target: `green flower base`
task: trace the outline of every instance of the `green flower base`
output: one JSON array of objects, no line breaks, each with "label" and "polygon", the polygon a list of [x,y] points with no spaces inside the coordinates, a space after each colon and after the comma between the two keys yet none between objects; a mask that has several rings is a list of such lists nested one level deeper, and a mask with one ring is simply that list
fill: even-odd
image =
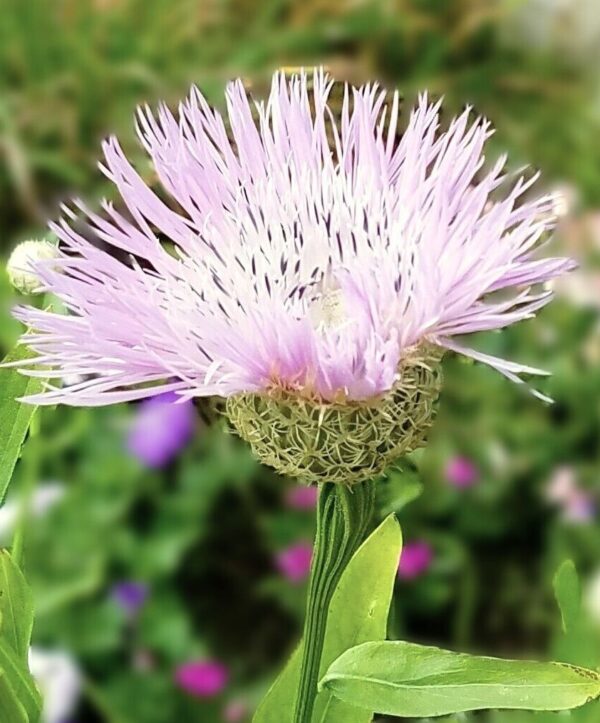
[{"label": "green flower base", "polygon": [[328,403],[303,397],[284,390],[236,395],[227,399],[225,413],[237,433],[249,443],[256,457],[282,474],[296,477],[307,483],[331,482],[342,484],[355,484],[381,474],[394,460],[423,445],[435,415],[435,403],[440,391],[442,350],[436,347],[422,347],[404,359],[399,370],[400,379],[389,392],[379,397],[359,402]]}]

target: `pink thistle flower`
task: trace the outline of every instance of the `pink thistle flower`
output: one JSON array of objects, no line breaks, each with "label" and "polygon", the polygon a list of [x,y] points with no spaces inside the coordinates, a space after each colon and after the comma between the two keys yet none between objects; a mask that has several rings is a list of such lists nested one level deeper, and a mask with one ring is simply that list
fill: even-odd
[{"label": "pink thistle flower", "polygon": [[191,695],[201,698],[211,698],[221,693],[225,688],[229,680],[229,672],[228,668],[218,661],[210,660],[202,660],[185,663],[179,666],[175,672],[175,680],[179,687]]},{"label": "pink thistle flower", "polygon": [[447,481],[453,486],[460,489],[464,489],[472,486],[478,481],[479,475],[478,469],[472,461],[466,457],[457,456],[450,459],[447,464],[445,470],[445,476]]},{"label": "pink thistle flower", "polygon": [[426,572],[430,566],[433,559],[433,550],[427,542],[419,540],[405,543],[402,550],[398,566],[398,578],[409,581],[417,578]]},{"label": "pink thistle flower", "polygon": [[300,583],[306,579],[310,572],[312,557],[312,546],[306,542],[301,542],[290,546],[278,552],[275,558],[276,567],[286,579],[295,584]]},{"label": "pink thistle flower", "polygon": [[574,267],[568,258],[539,258],[537,247],[553,224],[554,196],[524,200],[535,179],[518,178],[501,199],[495,196],[506,178],[504,156],[484,173],[484,147],[492,131],[488,122],[465,112],[440,131],[440,104],[421,97],[402,137],[398,139],[399,93],[388,94],[375,84],[346,89],[340,120],[336,121],[327,101],[333,82],[319,69],[311,80],[304,74],[289,79],[277,72],[267,102],[252,104],[240,80],[231,84],[226,91],[227,119],[211,108],[197,87],[180,106],[177,117],[163,104],[154,115],[148,107],[139,108],[137,130],[172,206],[146,185],[113,136],[104,143],[104,173],[115,184],[128,211],[123,214],[106,201],[101,215],[76,202],[104,249],[81,232],[72,209],[65,209],[66,217],[50,226],[62,241],[58,259],[36,263],[42,289],[60,296],[69,313],[65,315],[26,306],[14,312],[31,330],[23,339],[38,355],[26,364],[30,373],[54,378],[78,374],[85,379],[64,389],[53,385],[26,401],[45,404],[102,405],[174,391],[186,398],[263,391],[274,386],[325,400],[364,400],[393,389],[402,360],[419,344],[433,344],[488,364],[516,382],[521,374],[543,374],[537,369],[487,355],[466,347],[456,337],[484,330],[498,329],[530,317],[550,300],[551,292],[535,288]]},{"label": "pink thistle flower", "polygon": [[295,485],[287,490],[285,497],[286,504],[289,508],[299,510],[311,510],[316,507],[318,498],[318,487],[314,485]]}]

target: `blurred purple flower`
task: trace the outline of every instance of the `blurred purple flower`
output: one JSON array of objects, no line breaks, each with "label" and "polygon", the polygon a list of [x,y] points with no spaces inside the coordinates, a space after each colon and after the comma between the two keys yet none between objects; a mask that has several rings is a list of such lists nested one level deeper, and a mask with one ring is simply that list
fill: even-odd
[{"label": "blurred purple flower", "polygon": [[316,507],[318,496],[318,489],[315,485],[310,486],[304,485],[297,485],[288,489],[285,496],[285,501],[287,506],[292,509],[303,510],[310,510]]},{"label": "blurred purple flower", "polygon": [[284,549],[277,553],[275,560],[277,568],[286,579],[295,584],[300,583],[309,576],[312,557],[312,546],[306,542],[301,542],[292,545]]},{"label": "blurred purple flower", "polygon": [[582,490],[577,490],[565,503],[562,508],[563,518],[570,522],[588,522],[594,519],[596,508],[594,501],[589,493]]},{"label": "blurred purple flower", "polygon": [[221,693],[227,685],[229,678],[229,671],[227,667],[218,661],[212,660],[200,660],[186,663],[179,666],[175,672],[175,680],[179,687],[191,695],[201,698],[208,698],[213,697]]},{"label": "blurred purple flower", "polygon": [[112,589],[111,597],[128,615],[133,616],[137,614],[147,599],[148,593],[148,588],[145,584],[133,581],[123,581],[114,585]]},{"label": "blurred purple flower", "polygon": [[167,392],[143,401],[139,406],[128,436],[127,445],[130,452],[148,467],[157,468],[164,466],[188,443],[193,433],[196,421],[196,415],[192,400],[182,401],[174,392]]},{"label": "blurred purple flower", "polygon": [[463,456],[455,456],[448,461],[445,470],[445,476],[447,481],[456,488],[463,489],[473,486],[479,480],[479,473],[477,468],[473,462],[468,458]]},{"label": "blurred purple flower", "polygon": [[426,572],[430,565],[433,559],[433,551],[430,545],[426,541],[417,540],[404,544],[398,566],[398,578],[405,580],[412,580],[420,576]]}]

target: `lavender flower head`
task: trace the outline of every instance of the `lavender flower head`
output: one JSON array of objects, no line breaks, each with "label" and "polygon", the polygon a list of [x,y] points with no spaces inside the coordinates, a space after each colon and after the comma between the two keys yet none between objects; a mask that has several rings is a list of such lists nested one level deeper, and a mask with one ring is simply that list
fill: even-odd
[{"label": "lavender flower head", "polygon": [[[331,473],[332,459],[344,474],[368,476],[380,470],[372,456],[384,463],[421,443],[439,386],[439,359],[449,349],[490,365],[514,381],[542,371],[475,351],[455,337],[483,330],[497,329],[530,317],[550,299],[550,292],[535,287],[573,267],[567,258],[539,258],[535,250],[552,225],[553,196],[524,200],[534,180],[517,179],[503,195],[505,157],[484,171],[484,146],[491,133],[490,124],[467,111],[440,130],[440,104],[421,97],[400,137],[398,92],[389,95],[375,84],[346,89],[339,119],[327,102],[334,82],[318,69],[312,77],[275,75],[267,102],[251,103],[240,80],[227,87],[225,117],[211,107],[195,87],[175,115],[163,104],[155,115],[146,106],[138,111],[138,133],[171,204],[146,184],[112,137],[104,143],[104,172],[119,190],[126,213],[106,202],[101,215],[76,202],[104,249],[79,232],[72,209],[52,228],[61,240],[60,258],[36,265],[43,287],[61,297],[70,313],[62,315],[25,306],[15,313],[31,330],[23,339],[39,356],[32,362],[54,377],[82,374],[85,380],[64,390],[54,386],[26,401],[45,404],[97,405],[133,400],[171,390],[184,397],[224,396],[232,423],[260,457],[281,470],[316,482]],[[306,439],[321,434],[318,453],[311,442],[281,458],[294,439],[290,426],[306,425]],[[353,445],[339,438],[366,427],[370,430]],[[390,427],[373,433],[391,418]]]}]

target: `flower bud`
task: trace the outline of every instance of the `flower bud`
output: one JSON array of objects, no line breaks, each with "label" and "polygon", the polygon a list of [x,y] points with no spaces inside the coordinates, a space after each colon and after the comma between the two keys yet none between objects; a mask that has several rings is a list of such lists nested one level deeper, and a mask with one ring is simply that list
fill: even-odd
[{"label": "flower bud", "polygon": [[11,283],[15,289],[24,294],[32,294],[39,290],[41,282],[35,270],[35,264],[40,261],[58,258],[58,246],[54,243],[44,240],[28,240],[19,244],[12,252],[7,263],[7,272]]}]

